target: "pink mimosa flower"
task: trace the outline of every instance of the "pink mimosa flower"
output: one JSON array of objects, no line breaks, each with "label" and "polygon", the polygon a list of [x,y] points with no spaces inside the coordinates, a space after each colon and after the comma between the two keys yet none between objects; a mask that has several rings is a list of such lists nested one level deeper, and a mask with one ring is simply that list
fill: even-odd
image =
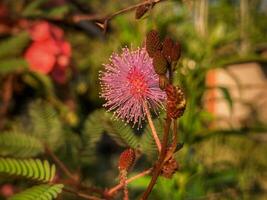
[{"label": "pink mimosa flower", "polygon": [[134,124],[138,123],[138,127],[140,127],[142,119],[143,121],[145,117],[144,102],[155,112],[161,107],[163,102],[165,99],[165,93],[158,87],[158,75],[154,71],[151,59],[145,49],[139,49],[134,51],[124,48],[121,55],[115,54],[111,56],[109,64],[105,64],[105,71],[100,72],[101,92],[101,96],[107,101],[104,106],[114,111],[115,116],[128,122],[132,121]]}]

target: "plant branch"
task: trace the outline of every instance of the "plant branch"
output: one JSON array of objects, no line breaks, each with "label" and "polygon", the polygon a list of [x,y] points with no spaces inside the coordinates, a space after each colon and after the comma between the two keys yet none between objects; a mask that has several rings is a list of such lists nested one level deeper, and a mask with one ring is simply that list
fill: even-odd
[{"label": "plant branch", "polygon": [[158,136],[157,132],[152,119],[151,114],[148,107],[146,102],[144,102],[144,107],[145,111],[148,121],[149,125],[151,129],[152,135],[154,139],[157,146],[159,152],[161,152],[162,146],[161,148],[161,143]]},{"label": "plant branch", "polygon": [[46,154],[50,156],[53,160],[66,175],[73,181],[73,185],[81,189],[84,189],[90,191],[90,192],[98,194],[104,197],[105,196],[103,191],[100,189],[92,187],[89,187],[83,184],[79,181],[79,177],[73,175],[73,174],[61,160],[52,152],[48,145],[44,145]]},{"label": "plant branch", "polygon": [[[153,171],[152,177],[150,182],[146,190],[141,198],[141,200],[146,200],[150,194],[161,172],[161,170],[164,164],[168,149],[168,141],[169,133],[172,121],[172,119],[167,115],[167,116],[165,120],[164,129],[164,133],[162,143],[162,150],[161,150],[159,158]],[[169,70],[169,82],[172,83],[173,81],[173,74],[172,70]]]},{"label": "plant branch", "polygon": [[76,183],[78,182],[78,178],[72,175],[74,174],[71,172],[70,171],[65,165],[51,150],[48,146],[49,145],[43,145],[45,146],[45,150],[46,154],[50,156],[53,160],[60,168],[70,179]]},{"label": "plant branch", "polygon": [[173,120],[173,144],[174,148],[175,148],[179,139],[178,132],[177,131],[178,127],[178,123],[177,120]]},{"label": "plant branch", "polygon": [[105,16],[96,14],[97,15],[77,15],[73,16],[72,20],[75,22],[79,22],[83,20],[90,20],[88,21],[97,20],[105,20],[109,21],[110,20],[116,16],[127,12],[132,11],[141,6],[149,5],[154,4],[152,5],[168,0],[146,0],[146,1],[124,8],[113,13],[106,15]]},{"label": "plant branch", "polygon": [[[152,168],[151,168],[149,169],[148,169],[130,178],[126,180],[126,184],[128,184],[133,181],[146,175],[150,174],[152,172]],[[122,185],[121,183],[117,185],[108,190],[107,195],[110,196],[111,196],[119,190],[123,188],[123,183]]]},{"label": "plant branch", "polygon": [[136,9],[141,6],[150,5],[151,5],[151,7],[158,3],[165,1],[168,1],[166,0],[146,0],[146,1],[130,6],[127,7],[110,14],[106,15],[103,16],[103,15],[96,14],[92,15],[80,14],[82,15],[74,15],[71,20],[76,23],[77,23],[83,20],[92,21],[98,21],[101,23],[96,23],[105,31],[106,31],[108,22],[113,18],[121,14],[123,14],[127,12],[132,11]]},{"label": "plant branch", "polygon": [[141,199],[142,200],[146,200],[151,192],[154,186],[155,185],[159,175],[160,175],[161,170],[164,164],[166,153],[167,155],[167,147],[169,132],[171,124],[171,118],[167,117],[165,121],[164,128],[164,132],[162,146],[162,152],[161,150],[160,156],[157,163],[156,164],[154,171],[153,169],[153,174],[150,182],[148,186]]}]

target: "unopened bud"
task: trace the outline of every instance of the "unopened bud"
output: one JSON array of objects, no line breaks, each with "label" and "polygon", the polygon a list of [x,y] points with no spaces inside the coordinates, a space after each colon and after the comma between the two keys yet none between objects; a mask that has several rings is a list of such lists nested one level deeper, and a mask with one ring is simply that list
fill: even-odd
[{"label": "unopened bud", "polygon": [[166,178],[172,178],[173,174],[178,170],[179,170],[179,165],[178,163],[173,156],[170,159],[165,162],[161,172],[162,176],[164,176]]},{"label": "unopened bud", "polygon": [[162,48],[162,44],[161,44],[159,35],[157,31],[153,30],[152,30],[147,34],[146,39],[146,49],[150,57],[153,57],[155,52],[158,50],[160,50]]},{"label": "unopened bud", "polygon": [[181,55],[181,48],[180,43],[176,42],[175,44],[174,42],[170,37],[166,37],[163,42],[163,44],[162,51],[164,56],[165,56],[169,63],[178,61]]},{"label": "unopened bud", "polygon": [[167,79],[166,75],[159,75],[159,86],[161,90],[165,90],[165,89],[169,82],[168,77]]},{"label": "unopened bud", "polygon": [[163,54],[166,58],[168,61],[169,62],[171,62],[171,57],[170,57],[172,53],[171,52],[174,45],[174,44],[173,40],[169,37],[166,37],[163,42],[163,45],[162,50]]},{"label": "unopened bud", "polygon": [[182,116],[185,110],[186,106],[186,101],[184,92],[182,88],[173,86],[174,85],[168,84],[170,85],[167,85],[166,89],[165,89],[167,97],[167,115],[171,118],[176,119]]},{"label": "unopened bud", "polygon": [[161,75],[166,74],[167,70],[167,65],[168,65],[167,61],[161,52],[161,50],[160,52],[159,50],[154,53],[153,61],[153,65],[155,72],[159,75]]},{"label": "unopened bud", "polygon": [[130,148],[131,149],[127,149],[122,152],[119,159],[119,164],[118,162],[119,169],[120,171],[124,170],[128,171],[132,166],[134,164],[135,158],[135,152],[134,150]]}]

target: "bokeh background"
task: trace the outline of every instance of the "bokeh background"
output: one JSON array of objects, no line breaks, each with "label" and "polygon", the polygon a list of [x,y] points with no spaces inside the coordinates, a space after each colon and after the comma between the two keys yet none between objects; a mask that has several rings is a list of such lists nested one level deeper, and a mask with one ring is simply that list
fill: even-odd
[{"label": "bokeh background", "polygon": [[[121,125],[114,124],[102,108],[103,100],[99,98],[100,87],[98,77],[103,63],[107,63],[112,52],[120,52],[122,47],[128,46],[134,48],[144,45],[146,33],[153,29],[158,30],[162,38],[168,35],[182,44],[182,56],[177,66],[175,77],[175,83],[180,85],[185,89],[187,97],[187,107],[184,115],[179,122],[180,141],[184,143],[184,147],[176,156],[181,168],[171,179],[160,178],[149,199],[158,200],[237,199],[267,199],[267,86],[267,0],[170,0],[158,4],[139,20],[135,19],[134,11],[119,15],[109,21],[105,34],[101,28],[102,20],[92,20],[74,21],[74,17],[83,14],[94,16],[103,16],[139,2],[132,0],[0,0],[0,6],[0,148],[0,156],[10,156],[10,152],[5,151],[5,140],[15,140],[11,133],[19,134],[23,133],[37,136],[50,144],[53,150],[68,167],[80,176],[82,180],[90,185],[101,187],[111,187],[118,182],[117,160],[120,152],[128,146],[136,147],[136,138],[141,138],[144,154],[132,172],[134,174],[151,165],[156,152],[155,145],[151,144],[151,138],[143,137],[147,125],[140,130],[122,130]],[[44,22],[58,28],[59,37],[56,47],[61,48],[59,57],[54,58],[53,71],[32,68],[30,63],[36,59],[45,69],[51,50],[47,43],[33,47],[35,41],[31,27]],[[0,178],[0,199],[4,199],[28,186],[24,181],[5,177]],[[129,185],[131,199],[137,199],[150,181],[150,177],[143,177]],[[41,150],[33,145],[28,152],[12,152],[12,157],[45,157]],[[58,199],[77,199],[70,195],[63,195]],[[72,47],[68,51],[62,47],[63,43]],[[32,46],[33,52],[29,57],[27,53]],[[27,146],[27,140],[20,144]],[[61,65],[63,71],[57,71]],[[38,29],[37,34],[44,33]],[[39,50],[47,45],[45,50]],[[39,62],[38,58],[45,58]]]}]

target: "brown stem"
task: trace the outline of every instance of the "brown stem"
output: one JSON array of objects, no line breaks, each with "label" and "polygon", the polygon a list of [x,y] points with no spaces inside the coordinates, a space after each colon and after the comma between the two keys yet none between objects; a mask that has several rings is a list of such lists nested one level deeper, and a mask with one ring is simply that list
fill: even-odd
[{"label": "brown stem", "polygon": [[141,199],[142,200],[146,200],[150,194],[154,186],[155,185],[164,163],[165,158],[167,151],[167,147],[169,132],[171,124],[171,118],[169,118],[167,117],[165,121],[164,128],[164,132],[162,146],[162,151],[161,151],[159,159],[154,170],[153,169],[153,174],[150,182],[148,186]]},{"label": "brown stem", "polygon": [[[152,172],[152,168],[149,169],[144,171],[126,180],[126,184],[128,184],[133,181],[146,175],[150,174]],[[121,183],[108,190],[107,195],[107,196],[111,196],[119,190],[123,188],[123,184]]]},{"label": "brown stem", "polygon": [[[167,154],[168,140],[170,127],[171,125],[172,119],[168,117],[168,114],[164,125],[164,133],[162,143],[162,151],[160,152],[160,156],[153,171],[152,177],[150,182],[146,190],[141,198],[141,200],[146,200],[150,194],[161,172],[161,170],[164,164],[165,158]],[[172,83],[173,81],[173,74],[172,70],[169,70],[169,82]]]},{"label": "brown stem", "polygon": [[166,1],[168,0],[146,0],[146,1],[128,7],[117,11],[111,14],[103,16],[99,15],[76,15],[72,17],[72,21],[77,22],[75,23],[82,21],[80,20],[101,21],[103,22],[103,27],[102,27],[104,30],[105,31],[107,27],[106,28],[108,21],[109,21],[116,16],[127,12],[132,11],[141,6],[148,5],[154,5],[161,2]]},{"label": "brown stem", "polygon": [[78,182],[78,178],[72,175],[74,174],[71,172],[70,171],[65,165],[51,150],[48,146],[49,145],[44,145],[45,147],[45,151],[53,160],[61,169],[70,179],[76,183]]},{"label": "brown stem", "polygon": [[177,130],[178,126],[178,124],[177,120],[173,120],[173,146],[175,146],[176,147],[178,140],[179,139]]},{"label": "brown stem", "polygon": [[148,121],[149,125],[151,129],[152,135],[154,139],[157,146],[159,152],[161,152],[162,146],[161,148],[161,143],[158,136],[157,132],[152,119],[151,114],[148,107],[146,102],[144,102],[144,107],[145,111]]},{"label": "brown stem", "polygon": [[73,174],[61,160],[52,152],[48,145],[44,145],[46,154],[50,156],[53,160],[66,175],[73,181],[73,186],[74,184],[77,188],[84,189],[93,193],[99,194],[100,195],[104,197],[105,196],[103,191],[100,189],[93,187],[89,187],[79,182],[79,178],[75,176],[73,176]]}]

